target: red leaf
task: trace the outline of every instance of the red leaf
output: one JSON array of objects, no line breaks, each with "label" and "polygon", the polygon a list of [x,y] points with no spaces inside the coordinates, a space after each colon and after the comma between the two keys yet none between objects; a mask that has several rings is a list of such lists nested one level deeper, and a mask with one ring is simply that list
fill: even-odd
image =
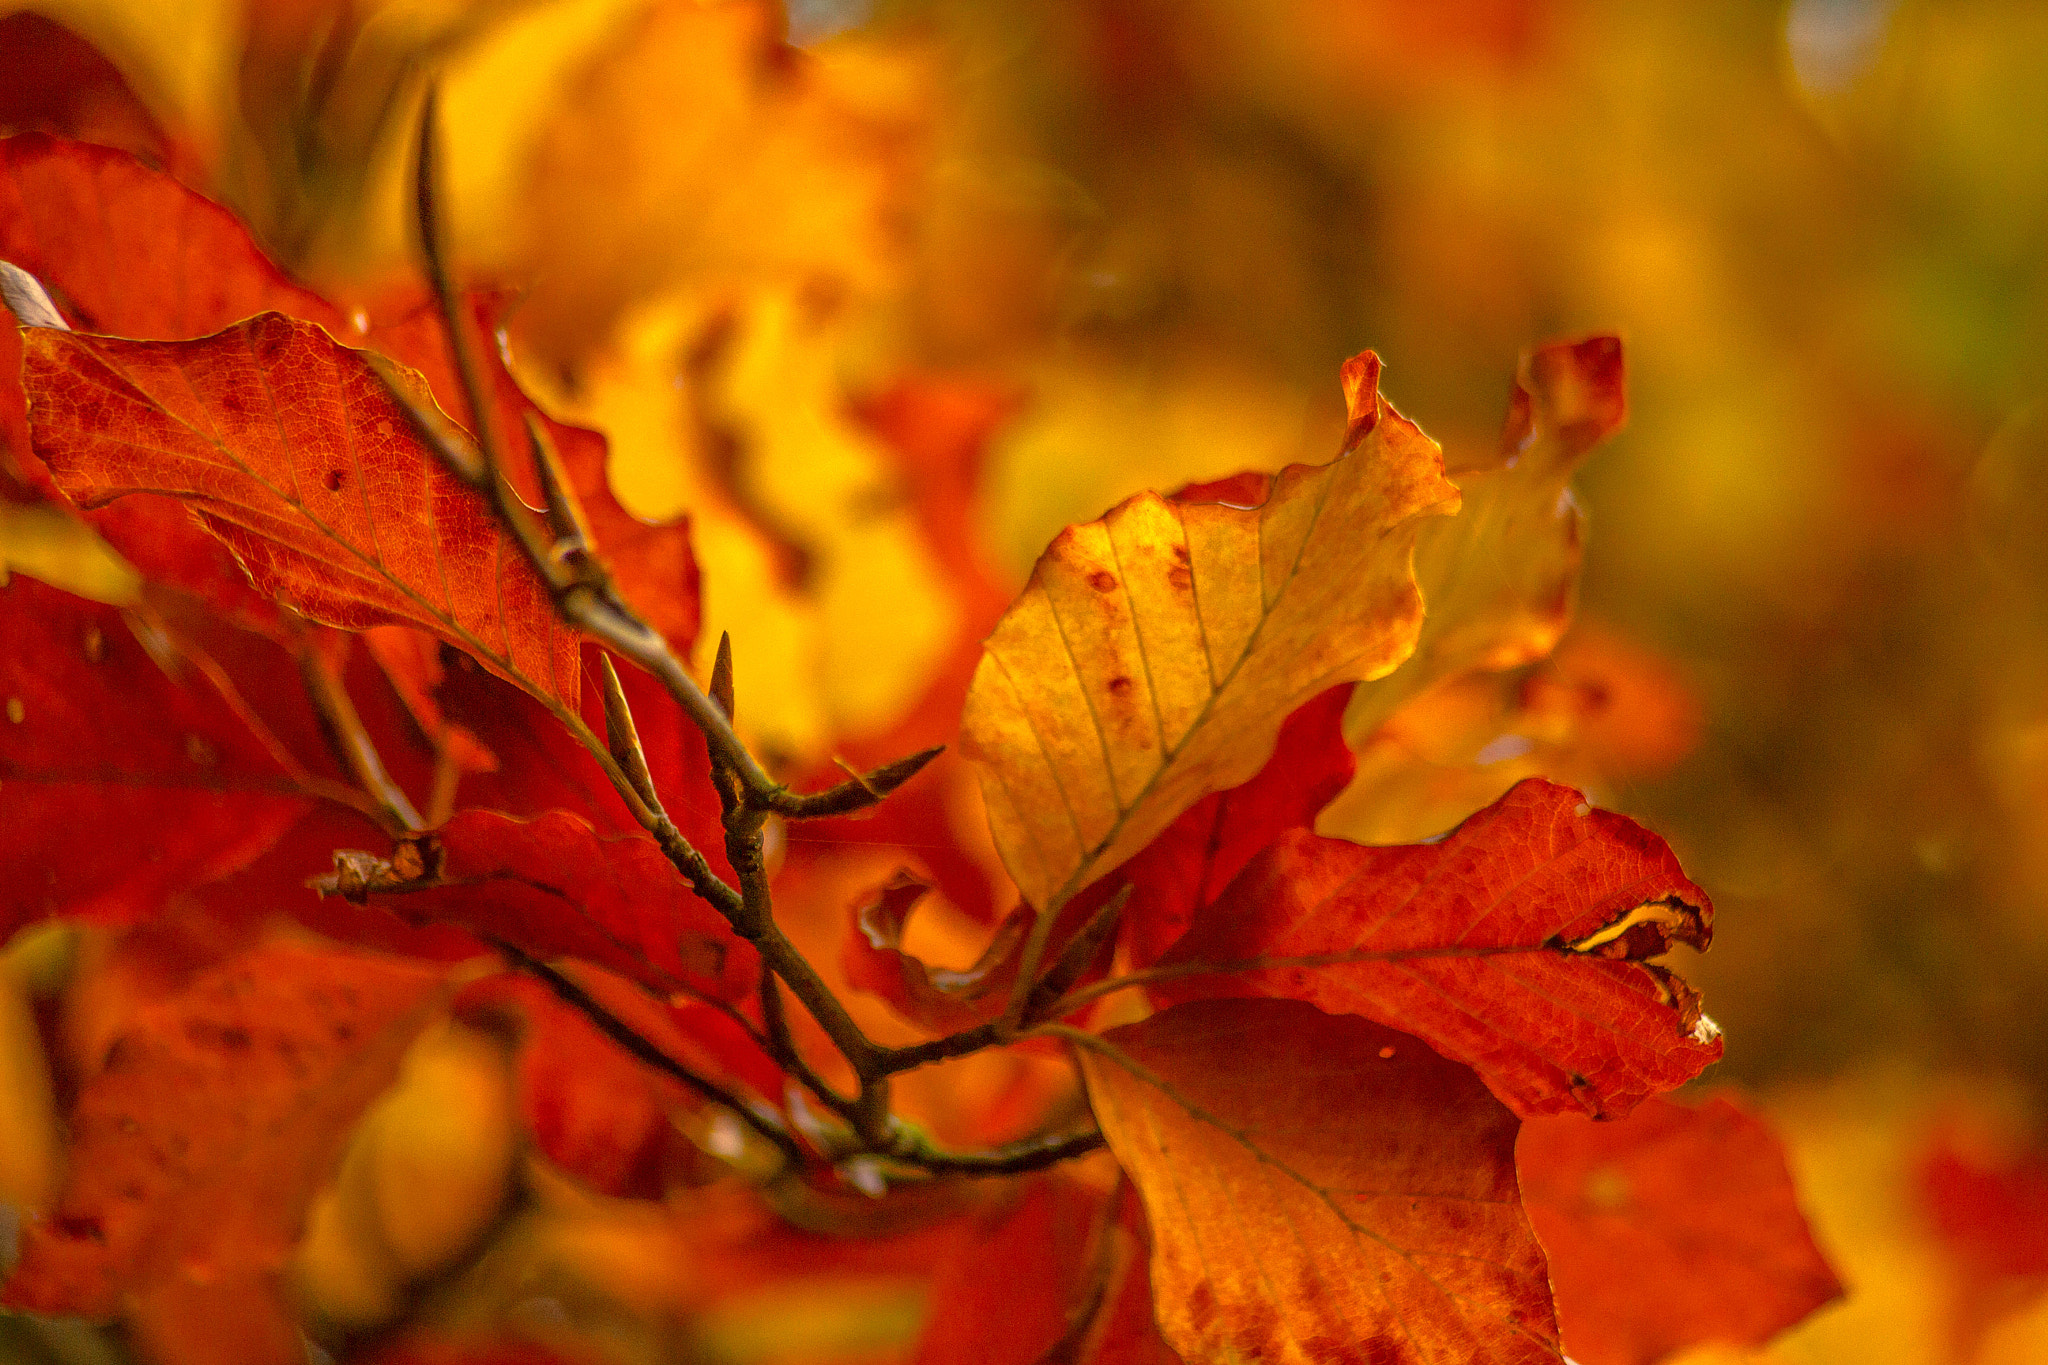
[{"label": "red leaf", "polygon": [[[358,340],[420,371],[445,411],[467,415],[438,311],[409,299],[380,321],[360,312],[351,317],[292,281],[265,257],[234,216],[171,178],[119,153],[29,134],[0,141],[0,256],[38,276],[74,325],[88,332],[178,341],[212,334],[268,310],[316,324],[334,337]],[[606,475],[606,442],[597,434],[544,419],[604,555],[626,595],[678,649],[687,652],[698,630],[698,575],[684,522],[652,526],[633,517],[613,498]],[[263,617],[266,607],[247,587],[246,576],[170,500],[139,494],[89,516],[97,528],[151,580],[175,583],[248,620]],[[518,446],[508,453],[508,476],[530,501],[538,488],[522,446],[524,413],[539,411],[514,381],[501,356],[487,348],[484,359],[499,431]],[[472,303],[486,335],[495,328],[498,301],[482,296]],[[0,408],[13,408],[13,370],[0,380]]]},{"label": "red leaf", "polygon": [[1094,902],[1126,882],[1134,889],[1123,918],[1133,965],[1148,966],[1185,933],[1198,911],[1216,899],[1252,857],[1289,829],[1310,829],[1317,814],[1352,778],[1354,758],[1343,737],[1341,720],[1353,686],[1346,684],[1328,690],[1296,710],[1284,723],[1273,755],[1254,777],[1238,787],[1203,797],[1139,854],[1076,901]]},{"label": "red leaf", "polygon": [[448,721],[435,694],[445,678],[439,644],[432,636],[405,626],[379,626],[363,632],[362,640],[426,739],[437,752],[444,752],[461,772],[491,772],[498,767],[497,759],[468,728]]},{"label": "red leaf", "polygon": [[307,776],[239,695],[221,691],[217,680],[161,630],[115,608],[89,603],[23,577],[0,589],[0,702],[6,713],[0,728],[0,937],[33,920],[61,914],[121,922],[154,911],[167,896],[236,870],[263,851],[308,809]]},{"label": "red leaf", "polygon": [[[612,1197],[660,1198],[673,1178],[697,1164],[697,1150],[669,1118],[672,1111],[700,1106],[701,1098],[632,1058],[580,1012],[559,1001],[538,979],[502,974],[488,978],[463,991],[454,1005],[459,1015],[483,1006],[513,1005],[523,1018],[518,1057],[519,1095],[526,1127],[542,1155],[598,1192]],[[701,1075],[724,1076],[733,1069],[668,1007],[626,981],[588,969],[576,971],[577,983],[640,1035]],[[744,1043],[743,1067],[761,1054]]]},{"label": "red leaf", "polygon": [[[533,817],[558,808],[573,809],[606,834],[637,834],[642,830],[590,754],[537,701],[485,674],[460,653],[451,653],[438,697],[449,721],[463,725],[500,761],[495,771],[466,776],[459,791],[459,804]],[[711,782],[708,752],[702,735],[653,676],[622,662],[617,669],[648,763],[649,773],[671,819],[728,885],[736,881],[725,853],[721,803]],[[581,716],[595,734],[604,734],[603,709],[588,667]]]},{"label": "red leaf", "polygon": [[1558,1351],[1542,1254],[1521,1210],[1512,1161],[1517,1122],[1464,1067],[1443,1059],[1416,1040],[1365,1020],[1327,1015],[1292,1000],[1195,1001],[1106,1034],[1106,1050],[1078,1049],[1092,1104],[1111,1146],[1142,1195],[1155,1243],[1151,1271],[1163,1336],[1187,1360],[1357,1361],[1383,1365],[1433,1365],[1441,1361],[1554,1362]]},{"label": "red leaf", "polygon": [[1818,1249],[1799,1207],[1781,1144],[1765,1123],[1725,1097],[1694,1108],[1653,1098],[1621,1122],[1596,1124],[1572,1115],[1526,1123],[1517,1155],[1527,1210],[1547,1254],[1566,1350],[1583,1365],[1647,1365],[1703,1343],[1757,1346],[1843,1294],[1842,1286]]},{"label": "red leaf", "polygon": [[121,148],[162,164],[184,161],[188,150],[171,142],[145,104],[135,96],[117,67],[81,36],[42,15],[20,11],[0,19],[0,50],[12,55],[12,77],[0,94],[0,127],[21,130],[33,129],[104,146]]},{"label": "red leaf", "polygon": [[29,393],[35,449],[67,496],[83,508],[98,508],[132,492],[168,493],[185,501],[235,553],[260,590],[325,623],[355,630],[392,622],[416,625],[456,644],[502,675],[539,695],[573,703],[579,694],[576,638],[558,621],[544,585],[478,496],[439,464],[361,354],[335,344],[318,326],[267,313],[201,341],[148,343],[29,328],[24,334],[24,390]]},{"label": "red leaf", "polygon": [[137,1009],[82,1092],[70,1117],[71,1174],[54,1215],[24,1228],[22,1258],[6,1288],[7,1305],[24,1311],[126,1317],[153,1360],[249,1362],[298,1358],[299,1330],[279,1297],[277,1271],[296,1239],[305,1210],[335,1161],[357,1116],[392,1080],[400,1057],[428,1016],[441,988],[439,971],[376,956],[277,942],[248,951],[198,975],[180,993]]},{"label": "red leaf", "polygon": [[381,887],[370,888],[373,899],[407,919],[459,925],[488,940],[505,941],[539,958],[576,957],[619,973],[663,995],[685,990],[724,1001],[745,998],[758,980],[759,956],[691,888],[651,838],[643,835],[604,836],[578,815],[558,810],[527,821],[474,809],[460,813],[435,832],[403,842],[415,850],[426,877],[396,896]]},{"label": "red leaf", "polygon": [[1088,1309],[1091,1229],[1103,1211],[1104,1193],[1060,1174],[1030,1179],[1014,1203],[982,1221],[954,1259],[941,1270],[932,1287],[933,1305],[911,1365],[1040,1365],[1067,1335],[1075,1312]]},{"label": "red leaf", "polygon": [[1592,809],[1571,789],[1532,778],[1434,844],[1373,848],[1292,831],[1251,862],[1159,965],[1208,969],[1197,983],[1169,982],[1159,989],[1167,996],[1243,994],[1284,996],[1403,1028],[1478,1071],[1494,1092],[1526,1117],[1580,1110],[1596,1116],[1620,1116],[1645,1097],[1683,1084],[1720,1056],[1719,1030],[1700,1012],[1696,994],[1670,971],[1644,962],[1680,942],[1704,949],[1711,936],[1711,904],[1659,838],[1622,816]]}]

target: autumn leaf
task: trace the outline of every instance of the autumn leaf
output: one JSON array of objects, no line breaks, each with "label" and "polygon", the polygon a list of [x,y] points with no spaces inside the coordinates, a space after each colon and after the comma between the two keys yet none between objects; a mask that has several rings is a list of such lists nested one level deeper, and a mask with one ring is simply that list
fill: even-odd
[{"label": "autumn leaf", "polygon": [[1415,570],[1429,610],[1410,661],[1378,687],[1359,690],[1346,723],[1352,734],[1368,733],[1406,698],[1436,679],[1474,668],[1500,671],[1547,655],[1569,622],[1582,550],[1583,514],[1569,492],[1570,476],[1586,454],[1620,427],[1625,417],[1622,347],[1618,337],[1598,336],[1581,341],[1552,343],[1523,354],[1497,454],[1488,459],[1446,465],[1464,500],[1457,517],[1427,524],[1417,539]]},{"label": "autumn leaf", "polygon": [[1721,1055],[1719,1031],[1701,1012],[1696,994],[1675,973],[1647,961],[1682,943],[1704,949],[1711,937],[1711,904],[1659,838],[1624,817],[1591,808],[1570,788],[1531,778],[1435,843],[1372,848],[1293,830],[1252,861],[1160,963],[1160,972],[1187,977],[1153,986],[1168,998],[1218,994],[1280,995],[1401,1027],[1476,1070],[1497,1095],[1526,1117],[1580,1110],[1595,1116],[1623,1116],[1640,1100],[1688,1081]]},{"label": "autumn leaf", "polygon": [[904,930],[911,913],[935,888],[912,876],[900,872],[859,904],[840,959],[848,983],[886,999],[903,1017],[937,1035],[974,1026],[1000,1014],[1020,968],[1019,951],[1030,925],[1027,912],[1012,912],[995,930],[977,961],[959,970],[936,969],[904,948]]},{"label": "autumn leaf", "polygon": [[[0,258],[19,264],[48,288],[74,325],[90,333],[182,341],[218,332],[261,312],[276,311],[367,346],[421,372],[440,407],[459,416],[468,413],[438,310],[418,296],[406,296],[375,311],[346,312],[286,276],[260,249],[233,215],[170,177],[120,153],[33,134],[0,140]],[[611,492],[604,438],[553,420],[521,391],[498,351],[484,350],[485,377],[499,432],[517,436],[529,411],[540,417],[560,453],[565,471],[622,592],[680,652],[690,650],[699,621],[697,572],[685,521],[646,522],[626,512]],[[87,515],[96,527],[152,580],[177,584],[256,625],[267,611],[230,557],[167,498],[139,492]],[[529,462],[516,450],[507,462],[508,477],[530,501],[539,495]],[[481,294],[468,302],[484,333],[495,332],[503,301]],[[0,406],[13,400],[12,375],[0,380]]]},{"label": "autumn leaf", "polygon": [[205,526],[232,549],[259,589],[323,623],[356,630],[393,622],[416,625],[456,644],[501,675],[546,699],[573,705],[580,692],[576,638],[557,618],[545,584],[478,495],[439,463],[363,355],[338,345],[318,326],[266,313],[207,339],[167,343],[135,342],[37,328],[24,333],[25,371],[36,451],[67,496],[84,508],[98,508],[132,492],[167,493],[188,502]]},{"label": "autumn leaf", "polygon": [[1690,753],[1701,737],[1701,705],[1674,664],[1609,629],[1596,627],[1581,619],[1551,655],[1531,670],[1471,671],[1448,678],[1403,703],[1392,716],[1357,743],[1357,776],[1316,820],[1318,831],[1372,844],[1407,843],[1432,837],[1495,801],[1519,780],[1539,775],[1580,788],[1597,800],[1633,781],[1661,776]]},{"label": "autumn leaf", "polygon": [[1150,966],[1187,931],[1197,910],[1215,900],[1250,860],[1288,829],[1310,829],[1324,805],[1342,789],[1352,774],[1353,756],[1342,740],[1341,723],[1351,690],[1342,684],[1306,703],[1285,720],[1268,762],[1247,782],[1197,801],[1133,859],[1074,902],[1080,909],[1119,885],[1130,885],[1133,894],[1124,915],[1125,938],[1134,966]]},{"label": "autumn leaf", "polygon": [[987,641],[962,717],[962,747],[979,765],[996,844],[1026,900],[1043,911],[1143,848],[1199,797],[1248,780],[1268,758],[1281,723],[1298,705],[1339,682],[1384,675],[1408,655],[1421,624],[1422,603],[1408,566],[1419,524],[1456,506],[1435,445],[1377,394],[1378,360],[1369,353],[1346,364],[1345,379],[1352,419],[1344,454],[1328,465],[1287,469],[1261,507],[1177,503],[1142,493],[1098,521],[1067,528],[1042,557],[1027,588]]},{"label": "autumn leaf", "polygon": [[431,833],[403,839],[389,861],[364,865],[354,855],[341,859],[325,890],[351,898],[368,899],[414,921],[452,924],[542,958],[573,957],[619,972],[664,996],[682,990],[720,1001],[742,998],[758,981],[759,957],[692,888],[653,840],[642,834],[606,836],[571,811],[552,811],[526,821],[491,811],[467,810]]},{"label": "autumn leaf", "polygon": [[1151,1271],[1165,1340],[1187,1360],[1234,1359],[1301,1363],[1353,1358],[1388,1365],[1555,1361],[1558,1351],[1543,1257],[1521,1209],[1514,1168],[1515,1119],[1468,1071],[1413,1039],[1362,1019],[1326,1015],[1296,1001],[1192,1002],[1108,1033],[1099,1045],[1077,1048],[1092,1105],[1114,1152],[1141,1192],[1155,1241]]},{"label": "autumn leaf", "polygon": [[941,1270],[932,1287],[932,1306],[911,1365],[1034,1365],[1063,1358],[1049,1353],[1067,1340],[1074,1314],[1088,1310],[1091,1285],[1091,1245],[1106,1202],[1104,1192],[1057,1172],[1026,1180],[1012,1201],[981,1218],[956,1256]]},{"label": "autumn leaf", "polygon": [[154,911],[167,896],[234,871],[258,855],[308,809],[315,781],[214,661],[189,651],[148,617],[85,601],[19,576],[0,588],[0,626],[8,643],[0,653],[0,863],[0,938],[29,922],[59,914],[122,922]]},{"label": "autumn leaf", "polygon": [[246,951],[202,972],[174,996],[137,1008],[80,1094],[69,1119],[71,1174],[53,1215],[24,1229],[22,1259],[5,1287],[5,1303],[20,1311],[126,1318],[153,1360],[168,1362],[265,1362],[297,1357],[302,1338],[280,1298],[278,1276],[307,1207],[331,1169],[357,1116],[392,1080],[401,1057],[441,993],[442,970],[325,946],[280,941]]},{"label": "autumn leaf", "polygon": [[[533,818],[559,808],[574,811],[606,835],[643,832],[591,754],[532,697],[484,671],[459,650],[445,648],[443,677],[435,695],[449,723],[463,725],[499,762],[494,770],[466,775],[459,789],[459,805]],[[704,738],[657,679],[639,668],[620,665],[616,670],[631,709],[653,783],[674,823],[723,880],[734,881],[724,846],[721,804],[712,783]],[[604,733],[604,717],[591,660],[587,656],[581,716],[594,733]]]},{"label": "autumn leaf", "polygon": [[1756,1346],[1843,1294],[1843,1287],[1818,1249],[1800,1210],[1782,1144],[1762,1120],[1725,1096],[1695,1108],[1660,1099],[1648,1100],[1623,1121],[1598,1124],[1570,1115],[1524,1123],[1517,1158],[1528,1214],[1547,1255],[1566,1350],[1583,1365],[1650,1365],[1702,1343]]}]

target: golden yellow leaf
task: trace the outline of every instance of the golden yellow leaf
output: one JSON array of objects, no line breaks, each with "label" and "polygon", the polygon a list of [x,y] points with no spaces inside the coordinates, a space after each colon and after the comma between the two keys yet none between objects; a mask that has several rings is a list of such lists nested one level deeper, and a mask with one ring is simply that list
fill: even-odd
[{"label": "golden yellow leaf", "polygon": [[1294,466],[1279,475],[1262,507],[1172,502],[1148,492],[1058,536],[987,643],[962,714],[963,749],[978,764],[997,847],[1024,896],[1044,911],[1140,850],[1196,798],[1247,780],[1270,755],[1281,723],[1299,705],[1335,683],[1383,676],[1408,656],[1421,626],[1423,607],[1410,564],[1422,520],[1454,510],[1458,493],[1443,477],[1439,447],[1377,394],[1378,360],[1368,353],[1345,366],[1352,425],[1346,454],[1325,466]]},{"label": "golden yellow leaf", "polygon": [[1547,656],[1569,623],[1581,555],[1584,517],[1570,493],[1569,480],[1581,458],[1622,424],[1624,408],[1621,344],[1614,337],[1595,337],[1574,343],[1554,343],[1523,355],[1498,454],[1449,468],[1464,501],[1457,517],[1425,525],[1418,537],[1414,568],[1429,611],[1410,660],[1376,686],[1356,689],[1346,720],[1346,733],[1356,741],[1378,727],[1405,701],[1442,679],[1470,669],[1502,670]]}]

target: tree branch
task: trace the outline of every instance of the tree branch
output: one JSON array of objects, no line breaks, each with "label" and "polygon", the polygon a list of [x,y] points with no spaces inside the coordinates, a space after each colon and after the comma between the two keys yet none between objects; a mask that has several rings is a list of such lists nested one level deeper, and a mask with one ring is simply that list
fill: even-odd
[{"label": "tree branch", "polygon": [[792,1164],[802,1165],[805,1152],[795,1138],[762,1106],[755,1104],[686,1068],[616,1016],[565,974],[506,942],[493,940],[493,946],[522,970],[542,981],[557,997],[583,1015],[616,1044],[647,1065],[692,1089],[702,1098],[726,1108],[780,1150]]}]

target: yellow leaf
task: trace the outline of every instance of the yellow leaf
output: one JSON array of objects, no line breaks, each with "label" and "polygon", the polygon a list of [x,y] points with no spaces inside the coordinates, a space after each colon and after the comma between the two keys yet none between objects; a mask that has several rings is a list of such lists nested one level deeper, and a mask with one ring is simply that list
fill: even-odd
[{"label": "yellow leaf", "polygon": [[1422,603],[1410,565],[1422,519],[1454,510],[1458,493],[1443,477],[1440,449],[1377,394],[1378,360],[1368,353],[1345,366],[1352,417],[1351,451],[1329,464],[1284,470],[1261,508],[1170,502],[1150,492],[1126,501],[1100,520],[1067,528],[1041,558],[1028,587],[990,635],[961,719],[964,751],[978,764],[997,847],[1024,896],[1043,911],[1141,849],[1195,799],[1247,780],[1270,755],[1281,723],[1299,704],[1338,682],[1381,677],[1407,658],[1422,623]]},{"label": "yellow leaf", "polygon": [[1346,734],[1355,738],[1369,734],[1405,701],[1442,679],[1470,669],[1499,670],[1527,664],[1548,655],[1569,622],[1581,556],[1584,517],[1570,493],[1569,480],[1583,456],[1620,426],[1624,414],[1621,342],[1610,336],[1549,345],[1523,355],[1498,455],[1450,470],[1464,499],[1458,517],[1425,525],[1418,537],[1414,568],[1429,611],[1411,659],[1377,686],[1357,688],[1346,716]]}]

